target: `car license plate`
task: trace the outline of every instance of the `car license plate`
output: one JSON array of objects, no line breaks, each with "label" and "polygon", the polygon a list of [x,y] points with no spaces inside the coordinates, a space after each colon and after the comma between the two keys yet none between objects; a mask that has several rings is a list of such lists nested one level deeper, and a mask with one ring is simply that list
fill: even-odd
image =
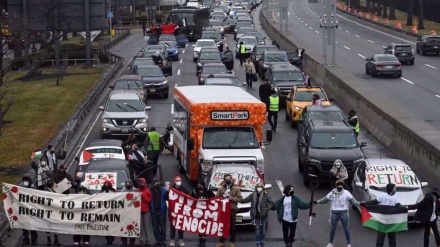
[{"label": "car license plate", "polygon": [[151,89],[148,91],[152,92],[156,92],[156,89]]},{"label": "car license plate", "polygon": [[121,129],[121,133],[126,134],[130,133],[129,132],[129,130],[125,128],[123,129]]},{"label": "car license plate", "polygon": [[434,46],[434,49],[437,49],[438,47],[439,46]]},{"label": "car license plate", "polygon": [[406,56],[408,54],[404,53],[401,53],[402,56]]},{"label": "car license plate", "polygon": [[241,223],[242,221],[242,216],[236,216],[236,223]]},{"label": "car license plate", "polygon": [[393,68],[393,66],[385,66],[385,69],[389,69]]}]

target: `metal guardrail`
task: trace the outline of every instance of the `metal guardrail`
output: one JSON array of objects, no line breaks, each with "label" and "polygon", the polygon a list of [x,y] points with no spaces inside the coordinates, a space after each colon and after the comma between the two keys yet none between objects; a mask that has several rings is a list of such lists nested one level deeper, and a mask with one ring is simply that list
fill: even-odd
[{"label": "metal guardrail", "polygon": [[[67,62],[67,64],[70,64],[70,62],[73,62],[74,66],[76,67],[78,63],[83,64],[85,64],[87,60],[88,59],[61,59],[58,61],[62,62]],[[47,62],[51,62],[51,66],[54,67],[56,62],[56,60],[54,59],[50,60],[44,60]],[[100,59],[90,59],[90,61],[95,62],[97,62],[93,64],[97,64],[100,65]],[[40,60],[35,60],[33,61],[37,62]],[[65,63],[61,63],[63,64]]]}]

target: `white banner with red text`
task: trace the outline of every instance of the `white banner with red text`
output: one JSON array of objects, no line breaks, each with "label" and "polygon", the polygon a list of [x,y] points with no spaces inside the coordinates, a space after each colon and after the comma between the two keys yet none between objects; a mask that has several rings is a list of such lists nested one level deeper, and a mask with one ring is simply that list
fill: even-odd
[{"label": "white banner with red text", "polygon": [[136,192],[130,193],[121,192],[111,193],[98,193],[93,195],[77,194],[73,194],[67,195],[31,189],[10,184],[2,183],[3,191],[2,197],[4,206],[11,228],[16,228],[46,232],[51,232],[63,234],[92,235],[131,237],[138,237],[140,234],[141,194]]}]

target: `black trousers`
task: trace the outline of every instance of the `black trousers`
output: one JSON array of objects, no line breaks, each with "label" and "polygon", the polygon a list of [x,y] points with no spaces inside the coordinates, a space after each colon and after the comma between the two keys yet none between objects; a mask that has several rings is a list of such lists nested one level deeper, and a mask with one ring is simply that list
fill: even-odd
[{"label": "black trousers", "polygon": [[437,225],[437,218],[436,220],[429,222],[425,223],[424,226],[424,247],[429,247],[430,230],[432,229],[432,231],[433,231],[437,247],[438,246],[440,246],[440,238]]},{"label": "black trousers", "polygon": [[23,235],[23,241],[29,243],[29,239],[32,243],[36,243],[38,238],[38,235],[36,231],[31,231],[24,229],[22,229]]},{"label": "black trousers", "polygon": [[[272,130],[276,130],[277,126],[278,112],[274,111],[269,111],[268,114],[268,121],[270,125],[272,128]],[[272,120],[273,117],[273,122]]]},{"label": "black trousers", "polygon": [[240,65],[244,65],[243,64],[245,60],[245,54],[241,53],[240,53],[239,54]]},{"label": "black trousers", "polygon": [[[134,244],[136,240],[136,238],[128,238],[130,243],[130,244]],[[123,242],[124,244],[127,243],[127,238],[125,237],[121,237],[122,244]]]},{"label": "black trousers", "polygon": [[[386,233],[378,232],[377,236],[376,247],[382,247],[384,246],[385,238]],[[388,233],[388,235],[389,247],[396,247],[396,233]]]},{"label": "black trousers", "polygon": [[295,242],[294,241],[294,240],[296,229],[297,222],[289,222],[282,220],[282,225],[283,237],[284,241],[286,244]]},{"label": "black trousers", "polygon": [[[232,209],[231,211],[230,218],[230,241],[231,243],[235,243],[236,233],[236,217],[237,211],[236,209]],[[221,243],[225,243],[225,241],[226,239],[222,237],[220,240]]]},{"label": "black trousers", "polygon": [[246,80],[247,86],[248,88],[252,88],[253,79],[252,78],[252,74],[250,73],[246,73]]},{"label": "black trousers", "polygon": [[80,243],[82,239],[83,242],[90,242],[90,235],[73,235],[73,239],[75,243],[76,242]]}]

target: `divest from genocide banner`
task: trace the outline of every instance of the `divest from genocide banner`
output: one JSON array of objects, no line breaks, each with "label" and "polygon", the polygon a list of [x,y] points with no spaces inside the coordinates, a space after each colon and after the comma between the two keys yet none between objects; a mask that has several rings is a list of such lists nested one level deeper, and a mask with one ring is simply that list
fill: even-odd
[{"label": "divest from genocide banner", "polygon": [[177,230],[217,237],[228,237],[230,226],[230,219],[231,207],[228,199],[215,198],[198,200],[177,190],[170,188],[169,195],[169,214],[170,224],[174,225]]},{"label": "divest from genocide banner", "polygon": [[121,192],[111,193],[99,193],[92,195],[78,194],[66,195],[26,188],[10,184],[2,183],[3,191],[2,197],[4,206],[11,228],[17,228],[47,232],[51,232],[65,234],[90,235],[118,236],[125,237],[138,237],[140,234],[141,194],[136,192],[130,193]]}]

